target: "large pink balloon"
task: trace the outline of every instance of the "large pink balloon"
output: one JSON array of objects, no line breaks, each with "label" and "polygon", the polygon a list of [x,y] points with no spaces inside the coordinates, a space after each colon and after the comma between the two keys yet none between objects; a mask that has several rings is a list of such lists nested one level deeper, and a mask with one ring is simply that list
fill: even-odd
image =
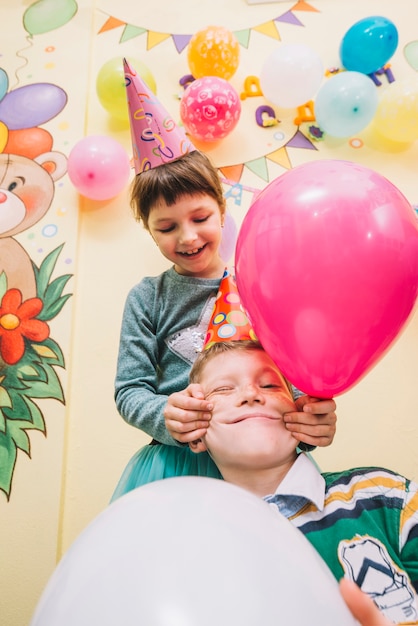
[{"label": "large pink balloon", "polygon": [[245,217],[237,240],[236,273],[238,289],[261,343],[283,372],[300,390],[317,397],[330,397],[348,390],[368,372],[388,350],[405,325],[413,309],[418,293],[418,224],[412,206],[394,185],[378,173],[354,163],[335,160],[323,160],[302,165],[273,180],[258,196]]}]

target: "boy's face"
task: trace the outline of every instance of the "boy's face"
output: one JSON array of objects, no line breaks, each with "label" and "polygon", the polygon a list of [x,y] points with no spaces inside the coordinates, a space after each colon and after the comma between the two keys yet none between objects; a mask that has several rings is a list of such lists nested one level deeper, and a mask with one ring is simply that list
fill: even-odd
[{"label": "boy's face", "polygon": [[172,205],[168,206],[163,199],[151,209],[148,222],[148,229],[163,255],[174,264],[176,270],[179,274],[190,275],[204,278],[219,277],[224,268],[224,262],[220,259],[218,251],[220,245],[222,233],[222,218],[220,209],[215,199],[206,194],[183,195]]},{"label": "boy's face", "polygon": [[220,354],[208,361],[203,370],[200,382],[207,400],[213,403],[212,416],[204,443],[222,472],[227,467],[250,469],[263,469],[285,462],[294,457],[297,442],[285,427],[282,414],[296,410],[291,394],[283,377],[269,356],[262,349],[250,351],[233,351]]}]

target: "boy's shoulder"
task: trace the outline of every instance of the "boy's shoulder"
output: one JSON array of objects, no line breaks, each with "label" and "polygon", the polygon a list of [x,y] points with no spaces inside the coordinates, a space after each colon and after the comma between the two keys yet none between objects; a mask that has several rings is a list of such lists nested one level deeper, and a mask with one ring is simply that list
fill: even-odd
[{"label": "boy's shoulder", "polygon": [[397,472],[390,469],[378,466],[365,466],[363,467],[357,467],[335,472],[322,472],[322,475],[325,480],[328,490],[337,487],[348,487],[356,485],[356,488],[363,488],[366,490],[374,486],[384,485],[393,487],[408,484],[412,482]]}]

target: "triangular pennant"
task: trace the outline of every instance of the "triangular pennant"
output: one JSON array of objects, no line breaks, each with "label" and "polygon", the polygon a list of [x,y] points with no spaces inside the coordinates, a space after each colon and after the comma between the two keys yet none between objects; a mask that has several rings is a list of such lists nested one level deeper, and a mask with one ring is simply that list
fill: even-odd
[{"label": "triangular pennant", "polygon": [[243,29],[245,30],[238,31],[234,31],[233,33],[238,41],[240,45],[241,45],[245,48],[248,48],[250,39],[251,29]]},{"label": "triangular pennant", "polygon": [[281,39],[279,33],[273,20],[270,21],[265,23],[259,26],[255,27],[251,29],[267,36],[271,37],[280,41]]},{"label": "triangular pennant", "polygon": [[298,1],[291,9],[291,11],[300,10],[298,11],[316,12],[320,12],[319,10],[314,7],[303,0],[298,0]]},{"label": "triangular pennant", "polygon": [[148,31],[147,42],[147,51],[151,49],[157,45],[168,39],[172,36],[171,34],[155,32],[156,31]]},{"label": "triangular pennant", "polygon": [[286,143],[286,147],[309,149],[313,150],[317,150],[316,146],[300,131],[298,130],[295,134],[290,140],[290,141]]},{"label": "triangular pennant", "polygon": [[178,53],[181,53],[187,46],[192,36],[193,35],[172,35],[174,43]]},{"label": "triangular pennant", "polygon": [[245,166],[258,176],[267,182],[269,182],[269,176],[266,159],[265,157],[262,157],[245,163]]},{"label": "triangular pennant", "polygon": [[238,164],[236,165],[223,167],[219,168],[219,170],[223,176],[227,179],[236,183],[240,181],[243,172],[244,164]]},{"label": "triangular pennant", "polygon": [[291,169],[292,167],[286,148],[287,147],[283,147],[267,155],[266,158],[271,161],[281,166],[286,169]]},{"label": "triangular pennant", "polygon": [[123,31],[122,35],[120,39],[119,43],[122,43],[138,36],[146,32],[146,29],[132,25],[133,24],[127,24]]},{"label": "triangular pennant", "polygon": [[120,20],[112,16],[110,16],[98,32],[99,34],[113,29],[121,26],[125,26],[126,22]]},{"label": "triangular pennant", "polygon": [[276,20],[273,21],[279,22],[286,23],[299,26],[303,26],[302,22],[290,11],[287,11],[287,12],[280,16],[274,19]]}]

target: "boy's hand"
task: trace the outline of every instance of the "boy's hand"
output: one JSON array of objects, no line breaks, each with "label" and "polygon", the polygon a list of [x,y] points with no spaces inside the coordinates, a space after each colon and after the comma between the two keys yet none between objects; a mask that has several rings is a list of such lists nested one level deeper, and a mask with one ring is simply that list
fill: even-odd
[{"label": "boy's hand", "polygon": [[336,402],[332,399],[317,399],[306,395],[297,399],[295,402],[298,412],[292,412],[284,415],[284,420],[286,427],[292,434],[299,441],[314,447],[318,446],[323,447],[330,445],[332,443],[336,430]]},{"label": "boy's hand", "polygon": [[389,626],[392,624],[379,610],[371,598],[364,593],[354,582],[344,578],[340,580],[340,591],[342,596],[355,619],[357,619],[362,626]]},{"label": "boy's hand", "polygon": [[201,386],[195,383],[190,385],[183,391],[174,393],[170,395],[163,413],[167,430],[173,438],[182,443],[187,443],[202,438],[206,433],[211,417],[212,403],[205,399]]}]

